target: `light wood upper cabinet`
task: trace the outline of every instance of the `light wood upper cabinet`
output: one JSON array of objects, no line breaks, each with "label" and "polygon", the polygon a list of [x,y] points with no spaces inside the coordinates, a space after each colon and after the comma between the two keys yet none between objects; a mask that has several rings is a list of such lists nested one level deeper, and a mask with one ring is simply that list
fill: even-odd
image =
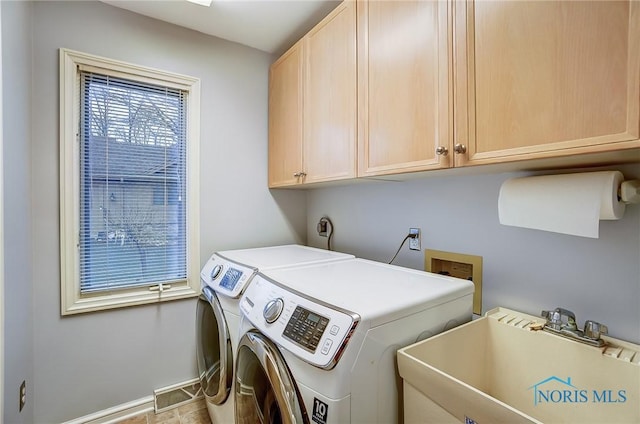
[{"label": "light wood upper cabinet", "polygon": [[269,143],[269,187],[298,185],[356,177],[356,128],[357,116],[356,93],[356,65],[355,2],[348,1],[341,4],[316,26],[291,50],[272,65],[269,110],[270,116]]},{"label": "light wood upper cabinet", "polygon": [[439,1],[402,1],[358,1],[358,64],[359,149],[358,172],[360,176],[380,175],[450,167],[451,155],[436,155],[436,150],[439,146],[443,153],[450,150],[452,126],[451,79],[451,3]]},{"label": "light wood upper cabinet", "polygon": [[483,164],[639,147],[640,19],[640,3],[620,1],[471,1],[455,3],[455,128],[454,143],[466,145],[467,154],[455,154],[455,165]]},{"label": "light wood upper cabinet", "polygon": [[637,157],[640,147],[640,1],[512,1],[346,0],[272,66],[270,82],[270,150],[269,154],[270,186],[274,187],[447,168],[618,151]]},{"label": "light wood upper cabinet", "polygon": [[271,65],[269,77],[269,141],[268,160],[269,186],[274,187],[298,184],[298,177],[294,175],[302,171],[303,107],[302,86],[303,78],[302,65],[303,61],[302,50],[302,43],[300,41],[275,62]]},{"label": "light wood upper cabinet", "polygon": [[355,2],[347,1],[342,4],[305,37],[306,61],[306,74],[304,98],[304,161],[305,183],[339,180],[356,177],[356,128],[357,116],[356,93],[356,12]]}]

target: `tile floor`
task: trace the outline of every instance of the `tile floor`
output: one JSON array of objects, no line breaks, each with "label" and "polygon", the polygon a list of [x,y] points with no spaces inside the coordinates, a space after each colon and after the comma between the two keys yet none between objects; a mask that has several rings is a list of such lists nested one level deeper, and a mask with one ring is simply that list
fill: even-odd
[{"label": "tile floor", "polygon": [[195,402],[192,402],[170,410],[156,414],[152,411],[145,414],[138,415],[119,422],[118,424],[211,424],[206,407],[205,401],[202,399]]}]

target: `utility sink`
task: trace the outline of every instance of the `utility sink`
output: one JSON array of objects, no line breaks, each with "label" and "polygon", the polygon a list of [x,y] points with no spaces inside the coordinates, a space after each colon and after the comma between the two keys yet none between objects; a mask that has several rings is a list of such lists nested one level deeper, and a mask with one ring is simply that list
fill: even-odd
[{"label": "utility sink", "polygon": [[507,423],[640,423],[640,346],[605,336],[606,345],[600,348],[591,346],[544,331],[531,330],[545,323],[544,319],[498,307],[479,319],[399,350],[398,355],[399,374],[403,378],[405,423],[424,422],[482,424]]}]

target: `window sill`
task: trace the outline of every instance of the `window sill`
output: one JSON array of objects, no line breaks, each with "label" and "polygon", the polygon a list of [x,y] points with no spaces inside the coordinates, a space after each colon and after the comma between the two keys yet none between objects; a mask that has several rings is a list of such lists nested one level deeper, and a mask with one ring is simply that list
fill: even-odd
[{"label": "window sill", "polygon": [[103,292],[78,296],[74,299],[63,299],[62,306],[62,316],[126,307],[164,302],[181,299],[196,297],[199,295],[199,289],[196,290],[185,282],[176,284],[172,283],[170,289],[165,289],[161,292],[157,290],[151,290],[147,287],[127,290],[119,290],[111,292]]}]

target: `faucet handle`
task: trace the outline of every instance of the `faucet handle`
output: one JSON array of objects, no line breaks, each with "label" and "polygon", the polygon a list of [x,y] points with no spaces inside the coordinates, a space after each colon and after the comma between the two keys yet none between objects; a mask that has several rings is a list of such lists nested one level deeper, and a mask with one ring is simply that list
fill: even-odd
[{"label": "faucet handle", "polygon": [[[577,327],[575,315],[573,312],[563,308],[558,307],[553,311],[542,311],[541,315],[547,319],[549,325],[556,330],[560,330],[563,326],[571,330],[577,330]],[[565,325],[562,320],[562,317],[566,317],[567,322]]]},{"label": "faucet handle", "polygon": [[555,329],[559,330],[561,322],[561,318],[560,315],[561,314],[556,311],[549,311],[543,310],[541,314],[541,316],[545,318],[547,322],[547,326],[548,325]]},{"label": "faucet handle", "polygon": [[596,340],[600,339],[600,336],[608,334],[608,330],[607,326],[591,320],[586,320],[584,327],[584,334],[588,339]]}]

